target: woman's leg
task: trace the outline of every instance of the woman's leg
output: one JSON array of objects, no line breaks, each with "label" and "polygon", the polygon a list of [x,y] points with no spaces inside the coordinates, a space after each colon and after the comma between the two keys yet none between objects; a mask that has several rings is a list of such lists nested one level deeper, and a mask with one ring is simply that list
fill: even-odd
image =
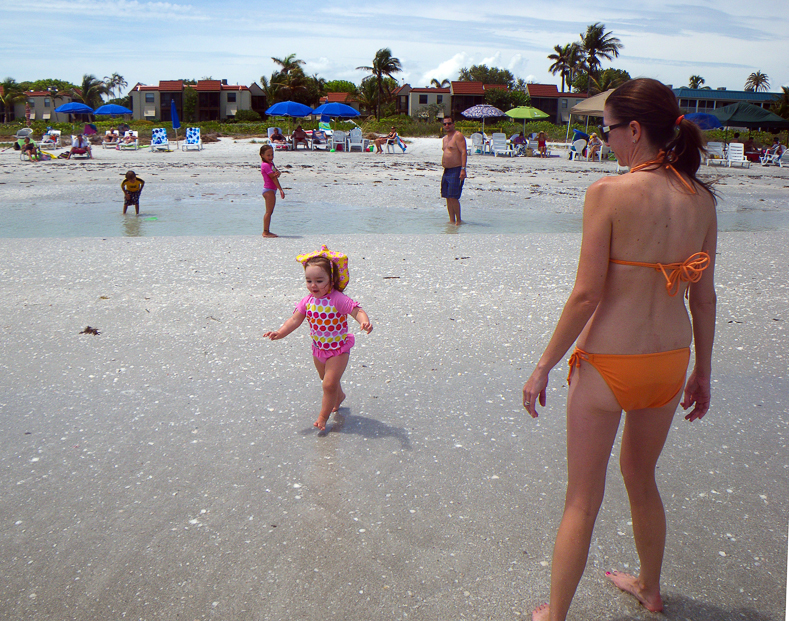
[{"label": "woman's leg", "polygon": [[537,608],[532,615],[535,620],[564,620],[585,567],[594,525],[604,494],[607,465],[620,420],[621,410],[610,390],[596,370],[586,362],[574,371],[568,398],[567,413],[567,447],[568,481],[564,512],[557,535],[554,549],[551,578],[550,606]]},{"label": "woman's leg", "polygon": [[344,396],[340,384],[341,378],[347,366],[350,355],[346,353],[329,358],[324,362],[314,357],[314,362],[317,370],[322,381],[323,395],[320,413],[318,419],[313,425],[323,431],[332,411],[337,411],[339,404]]},{"label": "woman's leg", "polygon": [[276,191],[267,191],[263,193],[266,209],[264,217],[264,230],[262,235],[265,237],[277,237],[275,234],[271,233],[270,228],[271,219],[274,211],[276,200]]},{"label": "woman's leg", "polygon": [[626,415],[620,459],[620,465],[630,501],[635,543],[641,566],[639,576],[635,577],[617,572],[607,573],[608,577],[620,588],[634,595],[649,610],[655,612],[663,609],[660,591],[660,576],[665,545],[666,526],[664,509],[655,478],[655,468],[671,426],[680,396],[678,394],[672,402],[664,407],[630,412]]}]

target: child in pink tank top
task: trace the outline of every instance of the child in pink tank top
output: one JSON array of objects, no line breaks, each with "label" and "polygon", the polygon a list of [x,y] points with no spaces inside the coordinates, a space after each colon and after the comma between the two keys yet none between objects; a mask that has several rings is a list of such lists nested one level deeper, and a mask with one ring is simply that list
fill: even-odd
[{"label": "child in pink tank top", "polygon": [[277,189],[284,200],[285,194],[278,180],[280,173],[273,164],[274,150],[271,145],[265,145],[260,148],[261,166],[261,174],[264,180],[263,196],[266,207],[266,211],[264,217],[264,224],[263,237],[275,238],[278,236],[270,231],[270,224],[276,202]]}]

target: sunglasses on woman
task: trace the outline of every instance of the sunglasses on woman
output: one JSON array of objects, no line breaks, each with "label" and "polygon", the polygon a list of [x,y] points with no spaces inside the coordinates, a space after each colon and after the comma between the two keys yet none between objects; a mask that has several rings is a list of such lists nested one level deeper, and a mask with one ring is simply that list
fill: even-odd
[{"label": "sunglasses on woman", "polygon": [[623,122],[608,126],[598,126],[598,129],[603,140],[607,142],[609,138],[609,134],[612,130],[629,125],[630,121],[626,122]]}]

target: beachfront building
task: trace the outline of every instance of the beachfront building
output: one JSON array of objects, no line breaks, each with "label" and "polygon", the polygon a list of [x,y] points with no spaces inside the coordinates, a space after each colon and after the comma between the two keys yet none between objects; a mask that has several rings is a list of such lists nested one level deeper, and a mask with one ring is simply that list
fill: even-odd
[{"label": "beachfront building", "polygon": [[462,112],[476,105],[485,104],[485,92],[491,89],[503,89],[507,90],[507,86],[500,84],[485,84],[481,82],[471,81],[453,81],[450,85],[450,105],[453,118],[462,118]]},{"label": "beachfront building", "polygon": [[[228,85],[226,80],[201,80],[192,86],[185,86],[183,81],[161,81],[155,86],[136,84],[130,93],[132,102],[133,120],[156,120],[166,122],[171,121],[171,102],[175,100],[175,106],[180,119],[184,118],[183,108],[186,88],[193,88],[197,95],[195,114],[195,121],[206,121],[223,120],[234,117],[239,110],[252,110],[252,93],[249,87],[241,85]],[[258,87],[256,88],[262,95],[262,90]]]},{"label": "beachfront building", "polygon": [[72,101],[71,97],[65,93],[60,93],[56,90],[50,91],[25,91],[26,98],[15,103],[13,117],[19,119],[26,119],[26,103],[30,110],[30,121],[42,120],[49,123],[69,122],[69,113],[55,113],[55,108]]},{"label": "beachfront building", "polygon": [[678,100],[679,107],[686,112],[706,112],[739,102],[743,102],[765,108],[770,108],[780,97],[779,93],[746,91],[730,91],[725,88],[711,89],[694,89],[686,87],[671,88]]},{"label": "beachfront building", "polygon": [[341,103],[349,106],[353,108],[357,111],[360,111],[360,103],[347,92],[330,92],[319,99],[319,106],[328,103]]},{"label": "beachfront building", "polygon": [[568,122],[571,108],[582,101],[588,96],[584,93],[559,92],[555,84],[544,84],[528,83],[527,90],[531,100],[530,105],[544,112],[549,115],[548,120],[556,124],[563,124]]},{"label": "beachfront building", "polygon": [[451,92],[450,88],[410,88],[408,100],[407,115],[413,118],[428,118],[430,115],[428,111],[431,106],[435,112],[434,116],[441,118],[450,114],[451,106]]},{"label": "beachfront building", "polygon": [[394,94],[395,98],[395,115],[408,115],[409,103],[409,94],[411,90],[411,86],[406,83],[395,90]]}]

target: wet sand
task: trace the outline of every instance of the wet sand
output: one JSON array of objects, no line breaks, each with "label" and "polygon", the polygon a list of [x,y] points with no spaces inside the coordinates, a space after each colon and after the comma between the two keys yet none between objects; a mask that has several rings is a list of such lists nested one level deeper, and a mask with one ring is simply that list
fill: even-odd
[{"label": "wet sand", "polygon": [[[0,239],[1,392],[0,409],[1,555],[0,616],[10,619],[519,619],[547,597],[553,537],[561,515],[565,477],[564,439],[565,367],[553,371],[546,407],[536,422],[523,414],[520,388],[549,336],[574,279],[579,235],[373,235],[309,236],[264,240],[256,233],[243,237]],[[678,415],[658,469],[669,523],[663,583],[667,620],[777,621],[783,617],[786,581],[787,426],[786,383],[787,233],[722,233],[717,275],[719,299],[712,410],[702,422],[689,424]],[[312,427],[321,394],[305,328],[275,344],[261,339],[262,333],[278,326],[303,294],[297,254],[324,243],[351,256],[350,295],[362,303],[376,327],[371,335],[359,334],[343,384],[348,397],[328,436],[319,438]],[[572,609],[573,618],[613,621],[653,618],[603,578],[607,569],[637,569],[626,497],[616,466],[617,447],[587,569]],[[733,192],[780,193],[786,170],[724,173]],[[604,164],[567,172],[570,162],[547,163],[558,170],[530,173],[567,205],[551,174],[580,193]],[[128,163],[66,162],[49,184],[77,184]],[[252,164],[200,164],[212,184],[231,183]],[[0,198],[34,173],[1,159],[5,173]],[[300,185],[355,179],[352,170],[330,168],[326,154],[296,154],[323,157],[327,171]],[[505,169],[533,162],[483,159],[493,181]],[[358,178],[373,177],[379,165],[354,154],[333,154],[357,159]],[[165,177],[168,154],[144,154],[158,160]],[[79,334],[89,325],[101,334]]]}]

